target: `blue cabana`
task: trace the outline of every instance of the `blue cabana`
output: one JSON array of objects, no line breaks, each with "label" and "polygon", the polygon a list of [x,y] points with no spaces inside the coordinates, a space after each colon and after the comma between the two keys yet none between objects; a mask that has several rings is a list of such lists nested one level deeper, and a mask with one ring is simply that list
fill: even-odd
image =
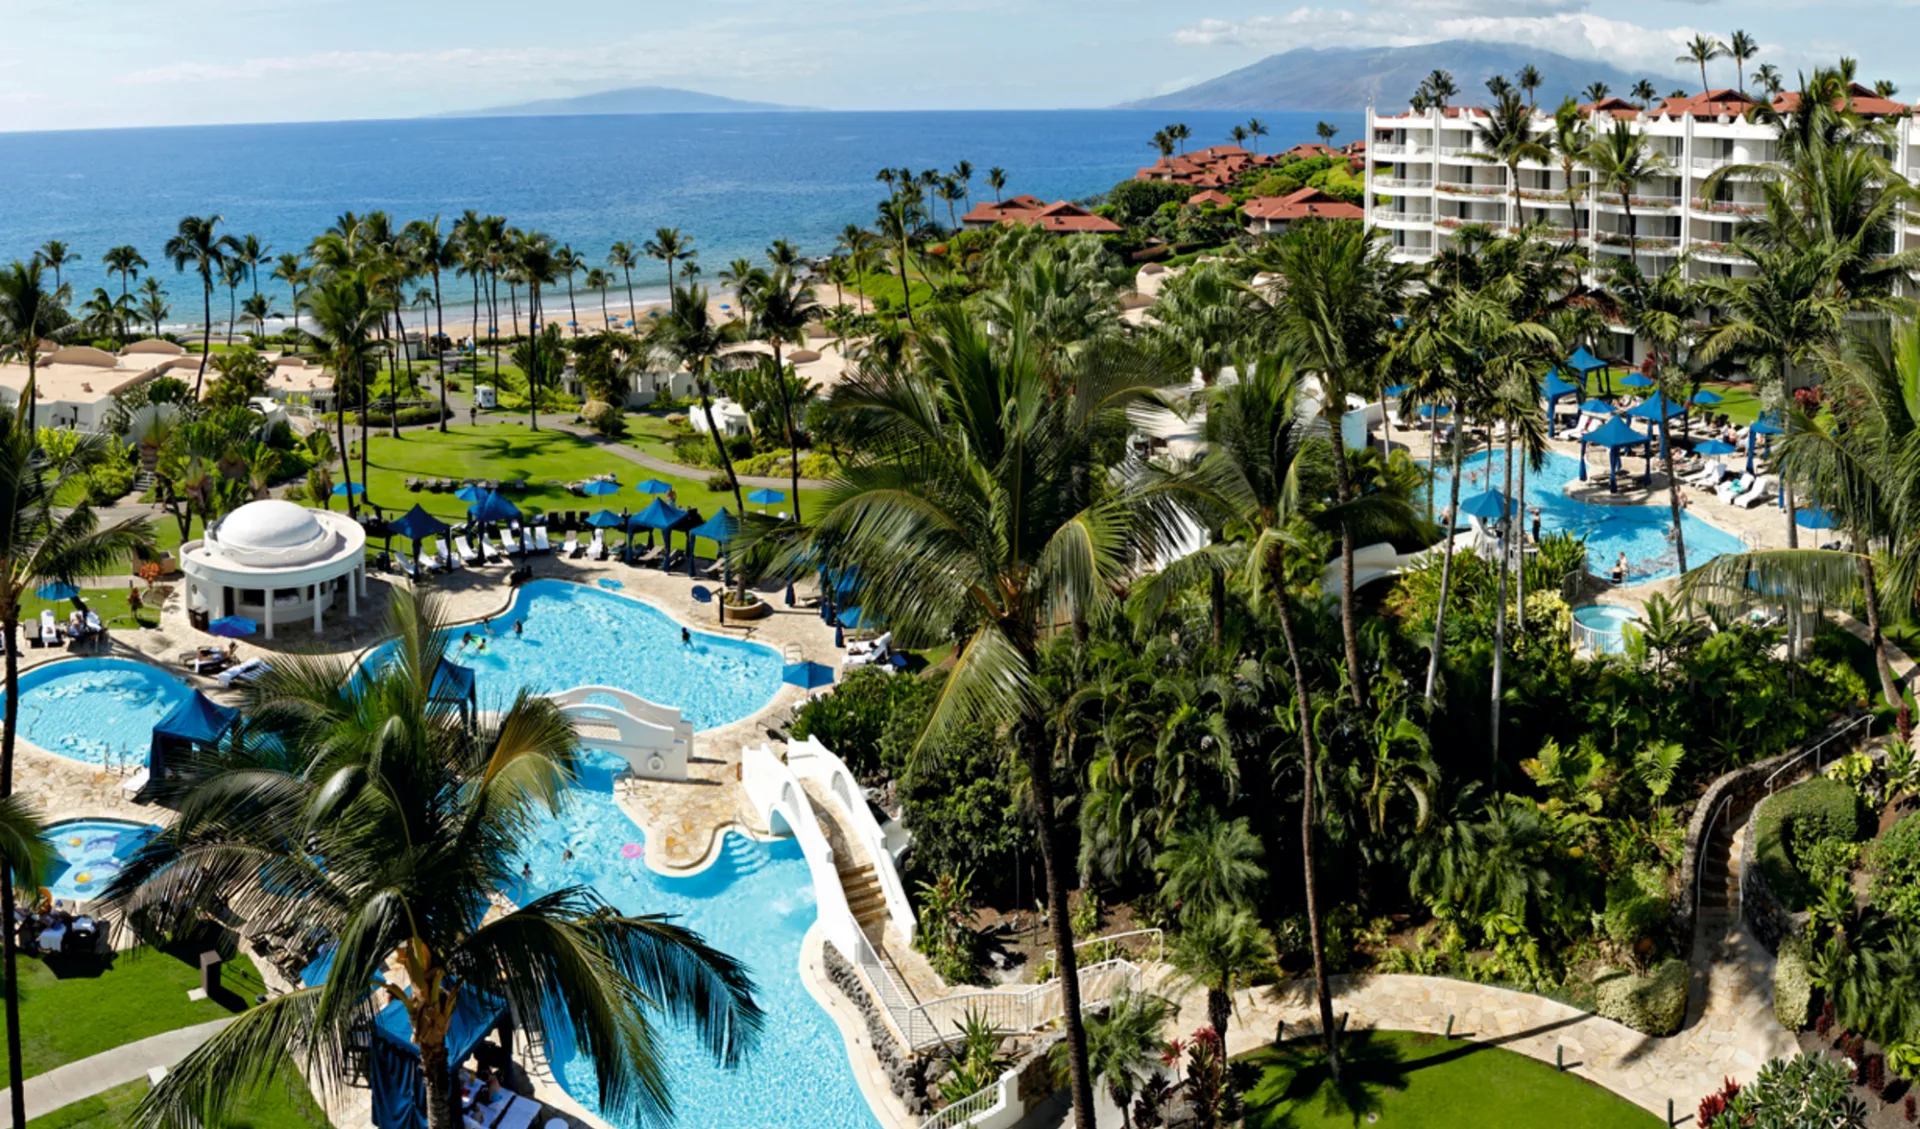
[{"label": "blue cabana", "polygon": [[1692,396],[1689,402],[1696,406],[1712,406],[1722,402],[1722,397],[1708,389],[1701,389]]},{"label": "blue cabana", "polygon": [[[1660,439],[1657,422],[1685,413],[1685,407],[1668,399],[1663,392],[1656,392],[1653,396],[1625,412],[1626,416],[1649,420],[1648,439]],[[1660,452],[1663,456],[1665,452],[1664,441],[1661,440]]]},{"label": "blue cabana", "polygon": [[712,540],[716,543],[716,557],[724,558],[728,552],[730,543],[738,534],[740,527],[739,519],[723,506],[715,515],[689,530],[687,534],[688,543],[689,575],[693,573],[694,539],[702,537]]},{"label": "blue cabana", "polygon": [[1605,375],[1609,367],[1608,363],[1595,356],[1586,347],[1582,346],[1577,348],[1560,367],[1578,375],[1583,386],[1587,376],[1597,371]]},{"label": "blue cabana", "polygon": [[166,753],[182,747],[213,745],[222,737],[238,716],[239,710],[213,703],[204,693],[196,690],[153,727],[148,763],[149,780],[158,781],[166,770]]},{"label": "blue cabana", "polygon": [[1580,413],[1601,416],[1612,416],[1616,410],[1612,404],[1597,398],[1592,398],[1583,402],[1580,406]]},{"label": "blue cabana", "polygon": [[635,485],[635,490],[642,493],[652,495],[663,495],[673,491],[673,484],[657,479],[648,479]]},{"label": "blue cabana", "polygon": [[473,669],[453,662],[442,657],[430,685],[429,700],[437,702],[448,702],[461,704],[470,721],[477,707],[476,675]]},{"label": "blue cabana", "polygon": [[425,511],[417,502],[406,514],[388,524],[388,536],[399,535],[410,539],[413,558],[417,564],[420,554],[420,547],[424,538],[430,535],[443,535],[451,529],[450,524]]},{"label": "blue cabana", "polygon": [[1804,528],[1815,530],[1835,528],[1838,523],[1831,511],[1820,507],[1796,508],[1795,517],[1796,524]]},{"label": "blue cabana", "polygon": [[1746,470],[1749,475],[1753,472],[1756,447],[1759,437],[1780,435],[1784,433],[1775,421],[1776,417],[1770,415],[1763,415],[1749,428],[1747,438],[1747,453]]},{"label": "blue cabana", "polygon": [[[368,1078],[371,1091],[372,1121],[380,1129],[423,1129],[427,1122],[425,1085],[421,1076],[420,1048],[411,1040],[411,1026],[404,1003],[394,1000],[375,1016],[368,1058]],[[454,1072],[507,1015],[504,1003],[469,987],[458,994],[446,1039],[449,1070]]]},{"label": "blue cabana", "polygon": [[[1585,448],[1590,443],[1609,450],[1609,491],[1617,490],[1617,473],[1621,450],[1635,445],[1649,443],[1648,437],[1637,431],[1623,419],[1615,418],[1589,434],[1581,436],[1581,479],[1586,480]],[[1650,452],[1648,470],[1650,474]]]},{"label": "blue cabana", "polygon": [[783,681],[808,690],[833,684],[834,673],[832,668],[814,661],[804,661],[786,666],[783,673]]},{"label": "blue cabana", "polygon": [[[639,529],[661,532],[667,550],[671,550],[671,531],[682,527],[689,513],[657,497],[648,507],[628,520],[627,525],[630,540],[633,532]],[[664,570],[666,558],[662,557],[662,566]]]},{"label": "blue cabana", "polygon": [[519,519],[521,513],[515,505],[495,491],[489,490],[469,507],[469,517],[476,522],[488,522],[511,521]]},{"label": "blue cabana", "polygon": [[1557,401],[1564,396],[1578,395],[1580,390],[1560,377],[1559,372],[1555,369],[1547,374],[1543,382],[1542,393],[1546,403],[1546,412],[1550,439],[1553,434]]},{"label": "blue cabana", "polygon": [[1441,418],[1451,414],[1452,408],[1447,405],[1426,404],[1419,407],[1418,414],[1423,418],[1430,419]]},{"label": "blue cabana", "polygon": [[1620,383],[1625,387],[1640,388],[1653,387],[1656,383],[1652,378],[1638,371],[1632,371],[1622,378]]},{"label": "blue cabana", "polygon": [[1490,490],[1472,496],[1462,501],[1460,508],[1462,513],[1488,521],[1500,521],[1510,516],[1515,508],[1513,503],[1502,491]]},{"label": "blue cabana", "polygon": [[610,510],[604,509],[595,513],[586,519],[589,525],[603,529],[617,527],[623,525],[626,519]]}]

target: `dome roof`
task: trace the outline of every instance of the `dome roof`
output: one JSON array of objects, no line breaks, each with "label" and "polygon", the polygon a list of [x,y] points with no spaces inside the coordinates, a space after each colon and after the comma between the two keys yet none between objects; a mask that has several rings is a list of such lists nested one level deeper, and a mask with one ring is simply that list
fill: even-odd
[{"label": "dome roof", "polygon": [[209,534],[209,540],[217,543],[223,555],[238,563],[259,566],[287,566],[315,561],[332,553],[338,542],[337,534],[320,521],[314,511],[287,501],[268,499],[247,503],[222,519]]}]

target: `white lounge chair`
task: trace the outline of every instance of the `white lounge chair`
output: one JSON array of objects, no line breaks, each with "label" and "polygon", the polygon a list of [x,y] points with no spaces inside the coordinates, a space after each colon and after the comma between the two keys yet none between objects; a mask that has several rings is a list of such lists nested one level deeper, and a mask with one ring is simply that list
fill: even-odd
[{"label": "white lounge chair", "polygon": [[569,532],[567,538],[562,547],[562,554],[570,559],[578,555],[579,545],[576,532]]},{"label": "white lounge chair", "polygon": [[552,547],[548,535],[547,527],[543,526],[537,526],[532,529],[534,545],[534,550],[543,553],[552,552]]},{"label": "white lounge chair", "polygon": [[136,797],[145,790],[151,778],[149,768],[143,766],[136,772],[124,779],[121,785],[122,791],[129,797]]},{"label": "white lounge chair", "polygon": [[851,667],[885,662],[890,652],[891,632],[887,632],[869,641],[855,641],[848,646],[845,666]]},{"label": "white lounge chair", "polygon": [[509,558],[518,554],[517,539],[504,532],[499,532],[494,535],[494,540],[490,543],[495,553],[504,558]]},{"label": "white lounge chair", "polygon": [[237,683],[249,683],[271,670],[269,666],[263,659],[251,658],[217,675],[217,681],[223,686],[229,687]]},{"label": "white lounge chair", "polygon": [[411,579],[418,580],[418,572],[410,554],[396,554],[394,559],[397,568]]},{"label": "white lounge chair", "polygon": [[470,567],[482,563],[482,557],[473,550],[466,537],[462,535],[454,538],[454,545],[462,562]]},{"label": "white lounge chair", "polygon": [[1742,508],[1750,508],[1771,497],[1774,491],[1775,479],[1769,475],[1762,475],[1755,480],[1750,489],[1743,492],[1734,500],[1734,504]]},{"label": "white lounge chair", "polygon": [[51,609],[43,608],[40,615],[41,638],[43,645],[52,646],[57,644],[59,636],[59,621]]},{"label": "white lounge chair", "polygon": [[1723,482],[1715,491],[1716,495],[1722,502],[1733,503],[1740,497],[1753,489],[1754,485],[1754,476],[1742,473],[1738,478]]},{"label": "white lounge chair", "polygon": [[453,572],[463,567],[461,561],[452,555],[444,543],[439,550],[437,558],[438,567],[445,572]]},{"label": "white lounge chair", "polygon": [[589,560],[601,561],[606,559],[606,546],[604,540],[604,530],[596,528],[593,534],[587,553]]},{"label": "white lounge chair", "polygon": [[96,636],[105,634],[106,629],[97,612],[90,609],[85,614],[85,621],[88,632]]}]

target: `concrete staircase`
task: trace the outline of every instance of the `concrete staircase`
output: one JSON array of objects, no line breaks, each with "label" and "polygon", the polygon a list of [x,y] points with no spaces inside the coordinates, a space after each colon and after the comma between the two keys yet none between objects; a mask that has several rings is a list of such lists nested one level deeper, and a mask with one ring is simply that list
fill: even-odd
[{"label": "concrete staircase", "polygon": [[875,941],[883,937],[888,919],[888,910],[882,888],[872,866],[857,864],[845,856],[837,855],[836,859],[841,883],[851,911],[862,931]]},{"label": "concrete staircase", "polygon": [[1703,845],[1700,854],[1701,894],[1697,930],[1702,939],[1723,937],[1737,928],[1741,912],[1740,851],[1739,832],[1748,820],[1756,803],[1749,801],[1733,801],[1720,815],[1709,842]]}]

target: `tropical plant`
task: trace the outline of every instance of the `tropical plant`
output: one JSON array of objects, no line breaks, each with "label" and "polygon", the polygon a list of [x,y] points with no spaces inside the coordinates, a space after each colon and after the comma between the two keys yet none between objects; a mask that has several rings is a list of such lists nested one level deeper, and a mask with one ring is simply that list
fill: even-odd
[{"label": "tropical plant", "polygon": [[1610,129],[1597,135],[1585,153],[1583,162],[1593,173],[1598,186],[1617,194],[1628,221],[1627,258],[1634,259],[1638,246],[1637,221],[1632,204],[1632,198],[1641,182],[1669,174],[1670,166],[1665,156],[1652,148],[1649,139],[1626,121],[1615,121]]},{"label": "tropical plant", "polygon": [[799,431],[781,350],[788,344],[805,344],[807,326],[822,314],[811,284],[787,266],[777,264],[771,272],[753,272],[739,290],[738,301],[751,317],[747,333],[771,346],[784,433],[791,456],[790,483],[794,520],[801,521],[800,496],[800,456]]},{"label": "tropical plant", "polygon": [[1676,57],[1674,61],[1681,64],[1692,63],[1699,65],[1703,93],[1707,92],[1706,64],[1717,59],[1727,57],[1729,53],[1726,45],[1708,35],[1696,33],[1686,46],[1684,53]]},{"label": "tropical plant", "polygon": [[[1103,1084],[1114,1105],[1121,1111],[1123,1129],[1131,1128],[1130,1108],[1136,1095],[1147,1081],[1160,1073],[1166,1045],[1161,1035],[1172,1010],[1167,1001],[1159,997],[1123,986],[1111,997],[1104,1008],[1087,1016],[1088,1059],[1092,1074]],[[1056,1077],[1064,1078],[1068,1073],[1065,1051],[1069,1044],[1059,1041],[1049,1051]]]},{"label": "tropical plant", "polygon": [[[13,361],[24,364],[27,370],[26,389],[36,389],[40,344],[69,337],[74,329],[73,320],[60,300],[58,289],[50,290],[45,287],[41,260],[37,258],[27,263],[14,262],[0,273],[0,361]],[[23,391],[15,404],[26,404],[27,426],[30,433],[37,427],[37,399],[29,391]]]},{"label": "tropical plant", "polygon": [[1198,988],[1205,992],[1209,1025],[1224,1038],[1232,1012],[1232,994],[1237,988],[1250,982],[1272,963],[1273,938],[1250,910],[1221,906],[1210,913],[1183,924],[1168,940],[1166,958],[1174,973],[1174,983],[1183,991]]},{"label": "tropical plant", "polygon": [[1745,30],[1735,30],[1723,47],[1723,54],[1733,61],[1737,86],[1741,93],[1745,94],[1745,84],[1744,70],[1746,61],[1756,55],[1759,50],[1759,45]]},{"label": "tropical plant", "polygon": [[120,305],[122,321],[118,336],[124,341],[127,336],[125,313],[132,308],[129,286],[149,264],[133,245],[119,245],[109,249],[103,257],[102,261],[110,278],[117,274],[120,278],[122,287]]},{"label": "tropical plant", "polygon": [[222,216],[183,217],[174,236],[168,240],[163,251],[179,272],[185,273],[190,266],[201,280],[203,296],[203,326],[201,354],[194,385],[194,399],[198,401],[210,353],[212,324],[211,305],[215,276],[223,272],[228,258],[239,250],[239,245],[231,235],[216,234]]}]

